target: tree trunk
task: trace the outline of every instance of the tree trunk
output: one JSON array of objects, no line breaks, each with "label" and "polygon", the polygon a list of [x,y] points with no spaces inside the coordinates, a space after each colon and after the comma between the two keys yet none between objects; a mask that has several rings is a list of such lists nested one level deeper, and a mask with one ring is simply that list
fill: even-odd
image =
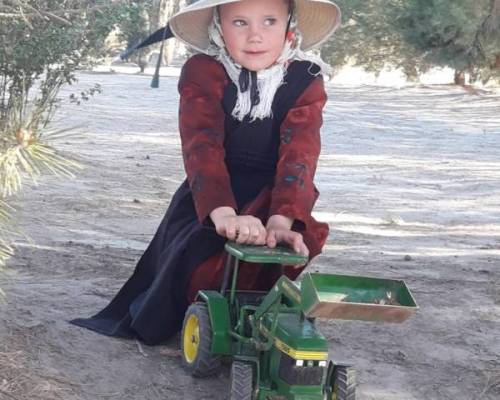
[{"label": "tree trunk", "polygon": [[[177,42],[173,40],[171,40],[166,43],[165,50],[163,56],[163,61],[166,65],[170,65],[175,55],[175,51]],[[179,6],[180,0],[166,0],[166,5],[165,3],[164,10],[165,16],[167,20],[179,10]]]},{"label": "tree trunk", "polygon": [[491,0],[492,4],[491,5],[491,13],[494,19],[495,19],[500,16],[500,0]]},{"label": "tree trunk", "polygon": [[140,69],[140,73],[144,73],[145,70],[148,65],[148,64],[147,60],[146,60],[144,55],[140,55],[138,58],[138,59],[137,63]]},{"label": "tree trunk", "polygon": [[163,22],[162,15],[162,0],[154,0],[151,7],[148,11],[148,18],[150,22],[150,26],[151,32],[153,32],[160,27]]},{"label": "tree trunk", "polygon": [[[152,6],[150,10],[149,17],[151,22],[152,30],[153,31],[161,27],[165,26],[169,18],[179,10],[180,0],[154,0]],[[170,40],[165,42],[163,56],[162,65],[170,65],[171,62],[174,55],[176,41]]]},{"label": "tree trunk", "polygon": [[495,32],[500,31],[500,0],[491,0],[491,2],[489,16],[490,17],[486,27],[489,34],[490,33],[491,34]]},{"label": "tree trunk", "polygon": [[407,81],[412,82],[418,82],[419,78],[419,75],[417,67],[413,64],[409,65],[404,65],[403,67],[403,71],[406,77]]},{"label": "tree trunk", "polygon": [[500,54],[497,54],[495,60],[495,61],[493,65],[493,69],[500,69]]},{"label": "tree trunk", "polygon": [[455,70],[454,79],[454,83],[457,85],[465,86],[465,71],[461,70]]}]

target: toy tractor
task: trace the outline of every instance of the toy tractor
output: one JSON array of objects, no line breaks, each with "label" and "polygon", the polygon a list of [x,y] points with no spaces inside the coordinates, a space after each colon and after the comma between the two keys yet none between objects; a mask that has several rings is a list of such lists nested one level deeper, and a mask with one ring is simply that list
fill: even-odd
[{"label": "toy tractor", "polygon": [[408,318],[417,308],[415,301],[403,281],[351,276],[313,273],[305,273],[299,285],[282,275],[269,292],[237,291],[236,286],[239,261],[285,265],[301,264],[305,261],[304,257],[284,248],[271,249],[260,246],[240,245],[229,241],[224,248],[228,254],[221,291],[201,290],[186,312],[181,337],[182,363],[190,374],[196,377],[204,377],[216,373],[223,357],[232,357],[229,400],[355,400],[355,372],[353,367],[336,363],[328,360],[328,343],[315,326],[316,317],[372,321],[401,322]]}]

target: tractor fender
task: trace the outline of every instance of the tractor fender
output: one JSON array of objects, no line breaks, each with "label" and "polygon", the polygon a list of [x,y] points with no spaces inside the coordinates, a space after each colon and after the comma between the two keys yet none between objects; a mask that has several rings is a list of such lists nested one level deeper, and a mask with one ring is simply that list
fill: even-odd
[{"label": "tractor fender", "polygon": [[232,355],[231,347],[230,326],[229,306],[226,298],[216,291],[204,290],[199,290],[197,297],[197,301],[201,300],[205,302],[208,309],[213,336],[212,339],[212,353],[222,355]]}]

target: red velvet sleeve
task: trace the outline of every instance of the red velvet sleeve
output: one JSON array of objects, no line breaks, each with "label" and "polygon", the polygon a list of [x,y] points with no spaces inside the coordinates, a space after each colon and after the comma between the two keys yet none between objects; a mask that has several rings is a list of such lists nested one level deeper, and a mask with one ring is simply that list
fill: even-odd
[{"label": "red velvet sleeve", "polygon": [[184,65],[181,74],[178,87],[180,95],[179,118],[179,128],[181,139],[184,164],[189,184],[191,189],[198,218],[201,223],[206,223],[211,211],[220,206],[228,206],[236,209],[236,202],[232,192],[229,174],[225,165],[224,136],[224,124],[225,116],[222,104],[222,99],[227,80],[223,66],[210,57],[202,54],[191,57]]},{"label": "red velvet sleeve", "polygon": [[310,218],[311,212],[318,195],[318,192],[313,181],[321,146],[320,133],[322,122],[322,111],[327,98],[322,77],[317,77],[304,91],[287,114],[280,128],[280,144],[278,165],[271,200],[270,215],[281,214],[301,223],[303,228]]}]

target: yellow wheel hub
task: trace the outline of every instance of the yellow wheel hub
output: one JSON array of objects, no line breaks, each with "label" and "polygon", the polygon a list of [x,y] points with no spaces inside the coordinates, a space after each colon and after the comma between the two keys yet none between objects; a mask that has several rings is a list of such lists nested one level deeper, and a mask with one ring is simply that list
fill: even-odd
[{"label": "yellow wheel hub", "polygon": [[184,331],[183,343],[184,353],[185,360],[189,363],[193,363],[197,357],[198,353],[198,348],[200,341],[199,325],[199,321],[196,315],[190,315],[186,324]]}]

